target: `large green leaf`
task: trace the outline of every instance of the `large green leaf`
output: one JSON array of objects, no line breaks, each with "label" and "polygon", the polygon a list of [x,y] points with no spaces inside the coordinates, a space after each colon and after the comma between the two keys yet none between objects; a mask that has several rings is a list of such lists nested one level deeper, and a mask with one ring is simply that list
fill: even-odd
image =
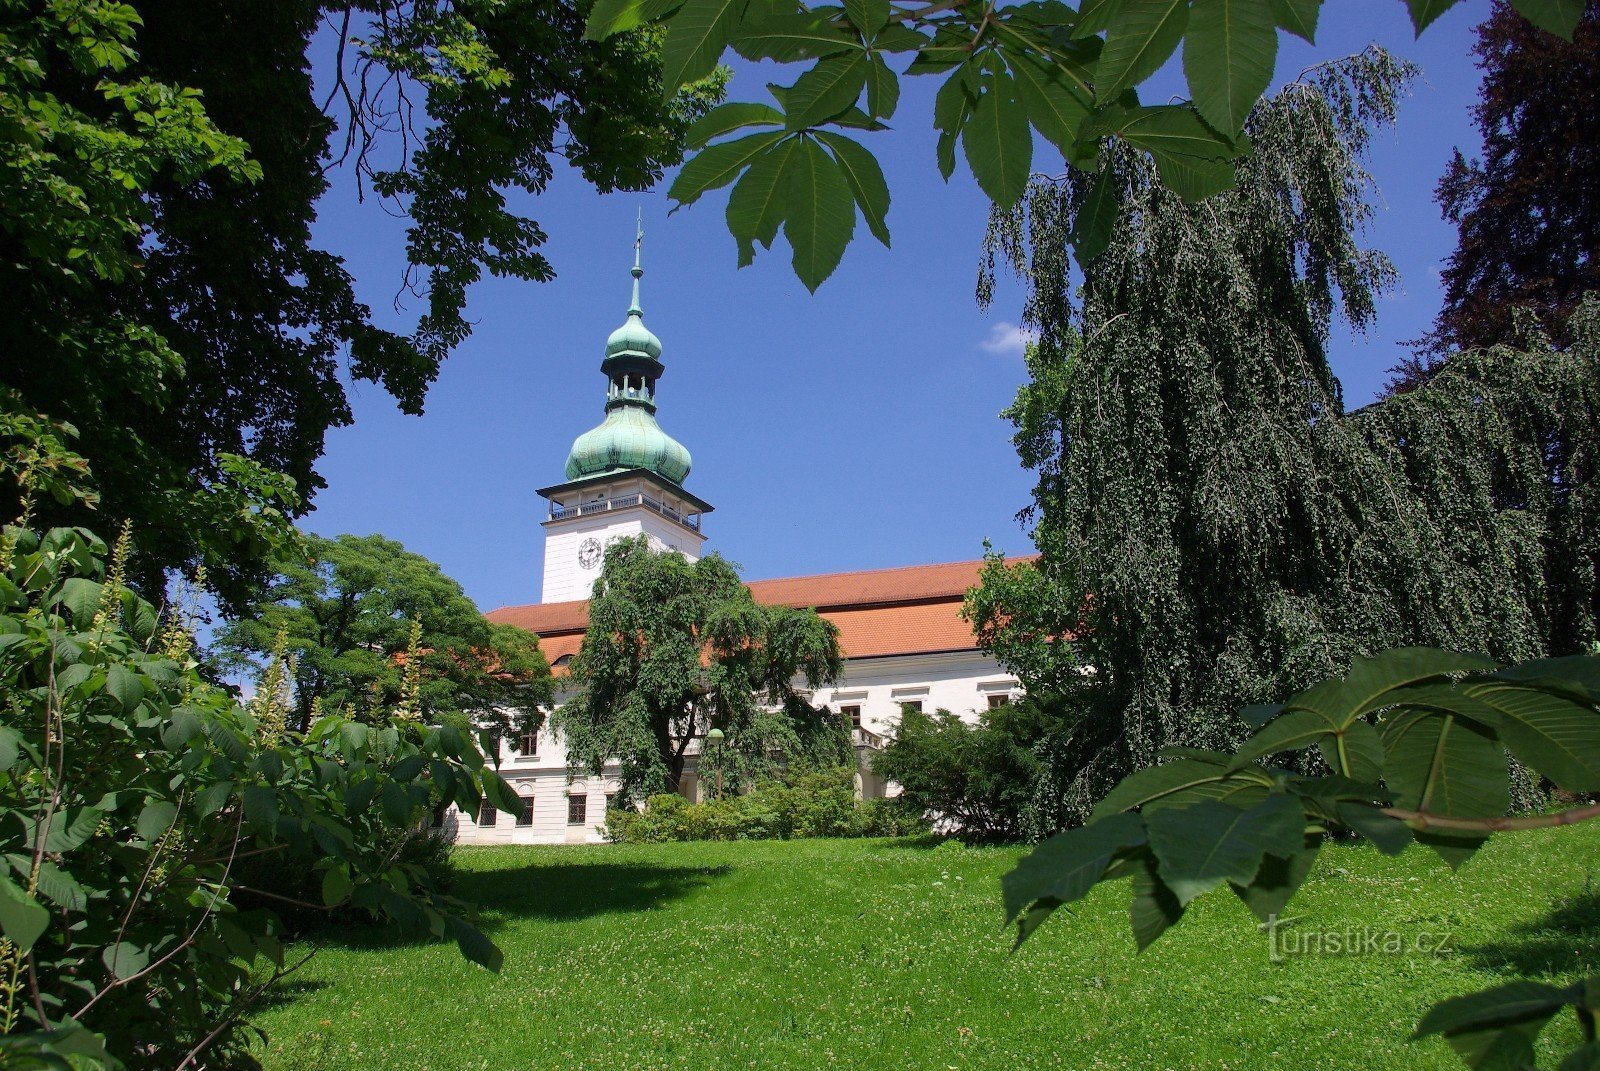
[{"label": "large green leaf", "polygon": [[670,99],[686,84],[710,75],[733,36],[748,0],[684,0],[683,5],[668,22],[666,36],[662,49],[662,80],[663,98]]},{"label": "large green leaf", "polygon": [[1255,916],[1264,922],[1282,914],[1287,903],[1303,884],[1314,865],[1321,842],[1321,834],[1304,838],[1302,850],[1288,857],[1271,854],[1263,855],[1260,868],[1252,881],[1246,885],[1234,884],[1230,886]]},{"label": "large green leaf", "polygon": [[1211,125],[1232,136],[1241,131],[1249,112],[1271,81],[1277,55],[1277,31],[1273,12],[1267,0],[1194,0],[1184,41],[1183,66],[1195,108]]},{"label": "large green leaf", "polygon": [[124,941],[105,947],[100,958],[110,973],[119,980],[127,980],[145,969],[149,964],[150,957],[147,948]]},{"label": "large green leaf", "polygon": [[1559,694],[1509,683],[1463,684],[1462,690],[1499,713],[1498,736],[1519,759],[1567,791],[1575,793],[1600,792],[1600,712],[1590,705],[1577,703]]},{"label": "large green leaf", "polygon": [[1388,693],[1396,689],[1430,679],[1494,669],[1496,664],[1485,656],[1425,648],[1399,648],[1355,660],[1346,676],[1324,681],[1292,697],[1285,705],[1287,710],[1317,710],[1334,728],[1343,727],[1363,715],[1393,704]]},{"label": "large green leaf", "polygon": [[789,90],[786,99],[786,119],[790,129],[809,128],[837,115],[855,104],[865,87],[870,64],[861,54],[825,57],[802,75]]},{"label": "large green leaf", "polygon": [[1153,154],[1162,183],[1188,203],[1196,203],[1214,195],[1235,188],[1237,176],[1233,162],[1225,159],[1210,159],[1168,152],[1161,152]]},{"label": "large green leaf", "polygon": [[1409,11],[1416,35],[1420,37],[1423,30],[1447,10],[1460,0],[1407,0]]},{"label": "large green leaf", "polygon": [[838,165],[815,141],[808,138],[803,141],[803,151],[786,171],[789,204],[783,231],[793,250],[792,264],[797,275],[812,293],[836,268],[853,233],[856,215],[852,192]]},{"label": "large green leaf", "polygon": [[858,42],[838,30],[826,18],[806,13],[785,13],[746,27],[733,41],[733,47],[742,57],[752,60],[769,59],[785,63],[834,55],[859,47]]},{"label": "large green leaf", "polygon": [[887,248],[890,244],[890,235],[887,225],[886,218],[890,203],[890,192],[878,161],[867,149],[848,137],[822,130],[816,136],[832,150],[872,234]]},{"label": "large green leaf", "polygon": [[1348,724],[1342,732],[1323,737],[1318,743],[1320,753],[1328,764],[1342,775],[1357,782],[1374,784],[1381,779],[1384,759],[1384,752],[1381,737],[1372,724],[1363,719]]},{"label": "large green leaf", "polygon": [[1269,0],[1277,25],[1313,44],[1323,0]]},{"label": "large green leaf", "polygon": [[755,102],[730,102],[719,105],[691,125],[685,135],[685,144],[692,148],[701,148],[715,138],[747,126],[782,126],[785,120],[783,113],[767,104]]},{"label": "large green leaf", "polygon": [[1385,764],[1384,777],[1399,808],[1457,817],[1481,817],[1503,815],[1509,807],[1509,772],[1503,749],[1492,736],[1468,722],[1450,715],[1419,711],[1401,716],[1384,727]]},{"label": "large green leaf", "polygon": [[686,162],[668,191],[668,197],[682,205],[692,204],[704,193],[732,182],[750,162],[785,136],[784,131],[763,131],[707,147]]},{"label": "large green leaf", "polygon": [[881,57],[875,54],[870,59],[866,81],[868,112],[873,117],[885,120],[892,118],[897,108],[900,93],[899,78]]},{"label": "large green leaf", "polygon": [[496,809],[509,814],[521,814],[521,800],[513,788],[496,771],[484,770],[480,777],[481,787],[483,795]]},{"label": "large green leaf", "polygon": [[1285,751],[1298,750],[1314,744],[1333,730],[1324,716],[1317,711],[1297,710],[1279,716],[1251,737],[1237,750],[1232,765],[1235,770],[1265,757]]},{"label": "large green leaf", "polygon": [[596,0],[587,21],[584,37],[589,40],[602,40],[617,33],[637,28],[655,19],[671,13],[682,5],[682,0]]},{"label": "large green leaf", "polygon": [[270,788],[258,785],[245,787],[242,794],[242,808],[245,819],[259,828],[271,828],[277,821],[280,813],[276,796]]},{"label": "large green leaf", "polygon": [[503,964],[503,952],[476,927],[454,915],[445,917],[445,924],[450,935],[455,939],[462,954],[468,959],[496,973],[500,971]]},{"label": "large green leaf", "polygon": [[1173,53],[1184,34],[1189,19],[1189,0],[1122,0],[1108,28],[1106,40],[1095,74],[1096,95],[1101,102],[1113,101],[1127,88],[1142,82],[1162,66]]},{"label": "large green leaf", "polygon": [[1506,667],[1493,674],[1493,679],[1536,683],[1542,688],[1564,692],[1600,706],[1600,655],[1579,655],[1537,660]]},{"label": "large green leaf", "polygon": [[1513,8],[1540,28],[1569,41],[1573,38],[1576,27],[1583,14],[1585,0],[1512,0]]},{"label": "large green leaf", "polygon": [[1032,135],[1027,113],[1019,97],[1014,79],[1004,71],[989,71],[982,80],[982,91],[962,132],[962,145],[969,165],[981,189],[999,207],[1008,208],[1016,203],[1026,188],[1030,175],[1033,146]]},{"label": "large green leaf", "polygon": [[344,902],[353,889],[353,883],[344,863],[336,862],[324,872],[321,887],[321,893],[324,905],[334,907]]},{"label": "large green leaf", "polygon": [[124,666],[113,664],[108,670],[104,690],[117,701],[124,711],[130,711],[143,700],[145,691],[144,686],[138,675]]},{"label": "large green leaf", "polygon": [[1207,800],[1188,807],[1164,809],[1146,816],[1150,847],[1158,862],[1159,877],[1184,905],[1225,881],[1244,886],[1255,877],[1266,854],[1289,858],[1303,849],[1305,819],[1301,804],[1291,796],[1275,795],[1246,810]]},{"label": "large green leaf", "polygon": [[1467,1065],[1479,1071],[1508,1071],[1532,1066],[1534,1055],[1533,1041],[1548,1020],[1572,1000],[1573,992],[1529,981],[1518,981],[1489,990],[1445,1000],[1431,1008],[1416,1028],[1415,1039],[1441,1033]]},{"label": "large green leaf", "polygon": [[1083,127],[1085,136],[1118,135],[1132,145],[1149,151],[1159,159],[1163,154],[1204,160],[1230,160],[1235,154],[1234,144],[1205,124],[1190,105],[1162,105],[1136,108],[1114,108],[1098,114]]},{"label": "large green leaf", "polygon": [[1102,168],[1077,211],[1072,223],[1072,240],[1075,254],[1081,266],[1085,266],[1109,248],[1119,210],[1118,195],[1120,187],[1115,171],[1110,168]]},{"label": "large green leaf", "polygon": [[[1007,923],[1017,920],[1027,908],[1039,901],[1050,901],[1048,909],[1080,899],[1101,879],[1112,859],[1119,852],[1145,843],[1144,821],[1137,814],[1121,813],[1058,834],[1040,844],[1001,879],[1003,903]],[[1044,919],[1040,917],[1023,921],[1019,929],[1019,943]]]},{"label": "large green leaf", "polygon": [[0,932],[18,948],[26,953],[49,926],[50,916],[49,911],[7,877],[0,873]]},{"label": "large green leaf", "polygon": [[142,808],[136,823],[136,830],[141,838],[152,843],[163,837],[173,824],[177,816],[177,807],[172,802],[164,800],[156,800],[148,803]]},{"label": "large green leaf", "polygon": [[1043,63],[1028,53],[1010,57],[1010,68],[1028,117],[1034,127],[1066,156],[1070,155],[1077,139],[1080,126],[1091,110],[1091,103],[1063,80],[1054,65]]},{"label": "large green leaf", "polygon": [[1127,776],[1104,797],[1092,812],[1097,819],[1134,808],[1196,786],[1217,784],[1230,778],[1229,770],[1214,763],[1195,759],[1181,759],[1161,765],[1140,769]]},{"label": "large green leaf", "polygon": [[845,0],[845,11],[852,24],[865,36],[869,38],[878,33],[889,21],[891,13],[889,0]]},{"label": "large green leaf", "polygon": [[728,201],[726,216],[730,234],[746,242],[759,241],[769,249],[783,220],[787,190],[784,185],[784,171],[803,149],[803,139],[796,136],[789,138],[758,158],[734,187]]},{"label": "large green leaf", "polygon": [[1161,882],[1153,860],[1147,866],[1134,874],[1129,912],[1130,922],[1139,950],[1143,951],[1181,918],[1185,908],[1174,893]]},{"label": "large green leaf", "polygon": [[48,830],[44,844],[46,851],[54,853],[67,853],[75,850],[89,841],[105,817],[105,813],[98,808],[83,806],[70,806],[50,816]]}]

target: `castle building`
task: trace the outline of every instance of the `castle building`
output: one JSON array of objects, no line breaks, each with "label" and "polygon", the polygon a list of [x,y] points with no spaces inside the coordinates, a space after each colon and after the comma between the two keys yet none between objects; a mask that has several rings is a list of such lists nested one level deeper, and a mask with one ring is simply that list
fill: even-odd
[{"label": "castle building", "polygon": [[[487,617],[533,631],[559,679],[578,650],[587,625],[587,604],[609,541],[646,535],[653,547],[696,560],[705,545],[704,520],[714,509],[683,486],[692,468],[690,452],[657,424],[659,382],[664,373],[661,341],[644,325],[640,294],[640,242],[636,238],[632,298],[625,322],[607,340],[600,370],[607,381],[603,422],[576,438],[566,461],[563,481],[537,490],[547,503],[542,602],[493,610]],[[907,704],[929,712],[943,708],[970,718],[1019,694],[1019,683],[982,650],[960,611],[966,591],[977,583],[982,560],[754,581],[747,584],[758,603],[814,609],[837,626],[845,662],[838,682],[810,696],[849,722],[860,760],[858,791],[870,798],[894,789],[871,774],[870,754],[883,745]],[[478,815],[451,814],[447,821],[462,843],[568,843],[602,841],[605,812],[617,789],[614,769],[597,776],[569,771],[567,753],[550,726],[503,745],[501,772],[524,802],[516,817],[487,808]],[[695,799],[699,790],[692,748],[681,791]]]}]

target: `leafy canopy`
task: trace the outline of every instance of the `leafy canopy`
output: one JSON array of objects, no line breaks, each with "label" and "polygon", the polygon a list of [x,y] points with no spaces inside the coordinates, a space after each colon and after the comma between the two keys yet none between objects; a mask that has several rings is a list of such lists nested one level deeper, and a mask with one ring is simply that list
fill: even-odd
[{"label": "leafy canopy", "polygon": [[[462,718],[511,738],[538,726],[554,691],[549,668],[533,636],[513,626],[487,622],[456,581],[443,574],[437,564],[380,535],[361,537],[345,534],[333,539],[307,535],[304,554],[284,562],[260,599],[250,604],[244,617],[226,623],[218,633],[218,651],[230,668],[263,668],[267,658],[287,651],[294,659],[293,697],[297,727],[309,726],[316,706],[364,721],[380,719],[401,700],[408,669],[417,677],[417,712],[426,719]],[[410,634],[415,622],[421,628],[414,645]]]},{"label": "leafy canopy", "polygon": [[777,771],[780,760],[833,766],[853,758],[842,720],[825,708],[813,708],[798,689],[818,687],[834,680],[842,667],[836,628],[810,609],[757,605],[732,564],[715,554],[690,562],[678,552],[659,552],[642,536],[611,543],[589,602],[589,621],[583,644],[569,667],[574,696],[555,711],[554,726],[564,739],[574,766],[600,773],[612,759],[620,763],[621,789],[626,799],[679,791],[690,747],[704,745],[704,735],[714,727],[724,734],[721,745],[701,748],[697,768],[702,782],[714,781],[719,769],[727,792]]},{"label": "leafy canopy", "polygon": [[[1009,4],[943,0],[894,5],[885,0],[850,0],[842,5],[774,3],[770,0],[598,0],[588,18],[587,35],[598,41],[646,24],[664,25],[663,88],[667,94],[710,73],[724,53],[803,67],[791,85],[769,85],[774,104],[734,101],[714,109],[689,130],[695,150],[668,192],[681,205],[692,204],[708,191],[732,185],[726,218],[744,266],[758,243],[769,250],[781,226],[791,248],[795,274],[813,291],[834,271],[853,236],[858,212],[872,234],[887,246],[890,189],[860,135],[883,131],[897,112],[900,76],[943,76],[934,107],[937,167],[947,180],[955,168],[957,144],[983,192],[1003,211],[1018,203],[1034,170],[1034,135],[1053,146],[1070,168],[1095,171],[1108,138],[1148,156],[1169,188],[1192,201],[1233,187],[1235,160],[1250,153],[1245,121],[1273,78],[1281,32],[1314,41],[1323,0],[1084,0],[1076,7],[1054,0]],[[1192,101],[1154,105],[1141,103],[1136,88],[1180,51]],[[1515,10],[1545,31],[1571,38],[1582,0],[1512,0]],[[1080,260],[1089,261],[1106,241],[1107,215],[1099,210],[1078,214],[1071,243]],[[1405,0],[1418,34],[1459,0]],[[1098,209],[1108,193],[1088,203]]]},{"label": "leafy canopy", "polygon": [[[662,99],[659,30],[598,42],[582,40],[584,5],[560,0],[427,0],[218,4],[196,0],[40,4],[0,1],[0,337],[0,384],[21,392],[26,408],[76,425],[109,514],[136,520],[141,588],[157,591],[161,569],[205,563],[217,592],[234,608],[264,576],[274,550],[237,533],[237,497],[274,478],[275,509],[303,512],[322,483],[315,471],[328,429],[351,423],[347,382],[375,382],[407,413],[419,413],[442,361],[470,334],[465,295],[484,274],[543,281],[555,272],[542,250],[547,235],[512,196],[543,192],[563,159],[599,190],[645,190],[679,159],[686,126],[720,96],[720,76]],[[380,327],[338,255],[314,239],[312,225],[339,167],[409,222],[395,283],[421,302],[420,318],[410,333]],[[81,508],[51,504],[42,522],[83,523]],[[332,85],[313,86],[312,58],[327,51]]]}]

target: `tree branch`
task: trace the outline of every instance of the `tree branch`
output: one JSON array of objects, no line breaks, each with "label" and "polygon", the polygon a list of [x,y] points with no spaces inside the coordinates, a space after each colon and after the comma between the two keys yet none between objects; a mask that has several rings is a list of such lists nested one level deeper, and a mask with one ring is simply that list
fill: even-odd
[{"label": "tree branch", "polygon": [[1565,826],[1600,817],[1600,802],[1551,814],[1514,817],[1466,818],[1432,814],[1426,811],[1416,811],[1390,807],[1381,809],[1384,814],[1402,821],[1416,831],[1434,830],[1489,833]]}]

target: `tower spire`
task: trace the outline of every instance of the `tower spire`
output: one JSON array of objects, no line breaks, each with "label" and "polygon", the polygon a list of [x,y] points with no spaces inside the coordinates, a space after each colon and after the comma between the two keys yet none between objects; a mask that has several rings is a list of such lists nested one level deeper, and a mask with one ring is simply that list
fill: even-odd
[{"label": "tower spire", "polygon": [[642,227],[642,209],[640,207],[637,220],[636,237],[634,244],[635,259],[631,273],[633,279],[631,304],[628,311],[630,316],[642,316],[642,309],[640,299],[640,279],[643,273],[641,262],[641,252],[644,233]]}]

